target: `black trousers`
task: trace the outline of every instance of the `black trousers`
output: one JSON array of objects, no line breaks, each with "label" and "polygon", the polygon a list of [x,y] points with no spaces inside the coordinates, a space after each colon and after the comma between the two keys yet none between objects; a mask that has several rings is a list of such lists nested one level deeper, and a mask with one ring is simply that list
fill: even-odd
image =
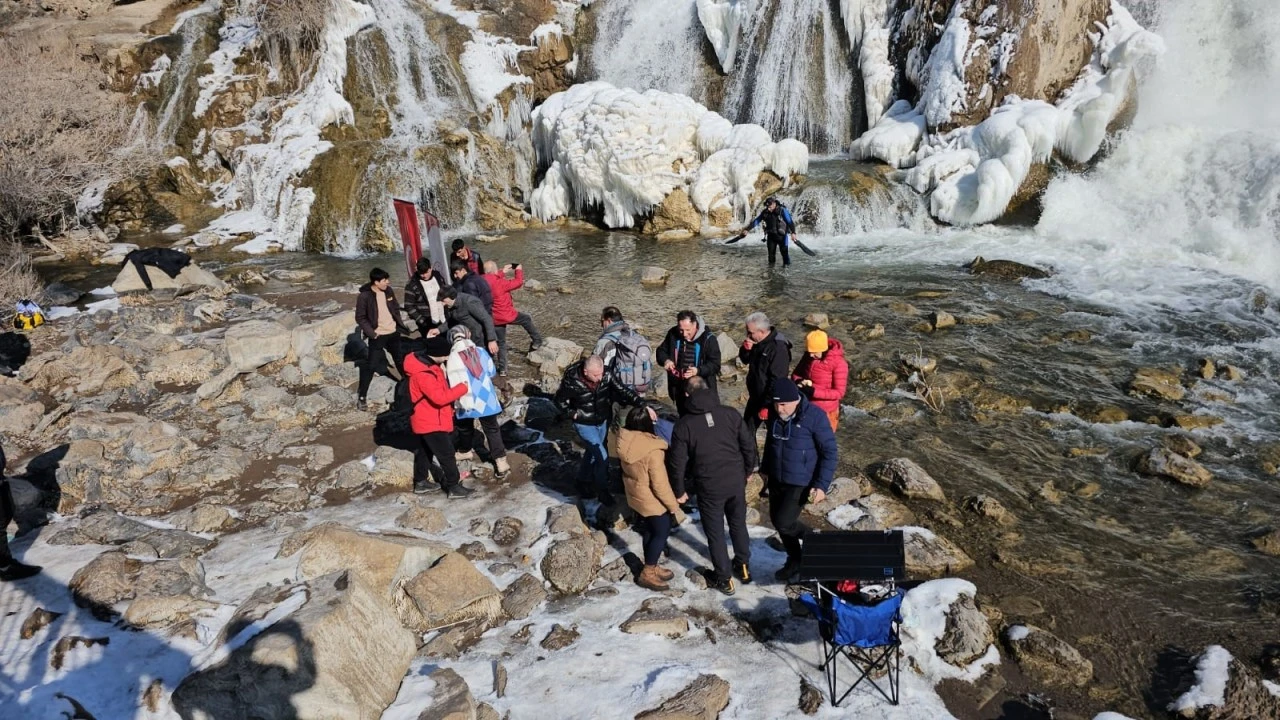
[{"label": "black trousers", "polygon": [[398,332],[376,338],[368,341],[369,349],[369,360],[359,368],[359,382],[357,395],[361,399],[366,399],[368,390],[375,373],[388,375],[387,354],[389,352],[398,370],[403,373],[402,367],[403,357],[400,337]]},{"label": "black trousers", "polygon": [[766,241],[768,250],[768,262],[771,266],[775,264],[776,258],[776,252],[780,251],[783,261],[784,266],[790,266],[789,249],[785,236],[773,236],[771,235],[766,237]]},{"label": "black trousers", "polygon": [[670,533],[673,526],[673,517],[669,512],[661,515],[641,517],[637,525],[637,529],[641,535],[643,543],[644,565],[657,565],[661,559],[662,554],[666,549]]},{"label": "black trousers", "polygon": [[[486,439],[489,453],[493,459],[505,457],[506,451],[500,432],[499,415],[492,415],[479,419],[479,425]],[[464,453],[475,449],[476,419],[470,418],[455,418],[455,423],[457,435],[457,450]]]},{"label": "black trousers", "polygon": [[759,416],[759,412],[765,405],[761,404],[756,400],[749,398],[744,409],[744,422],[753,438],[753,440],[760,425],[764,422]]},{"label": "black trousers", "polygon": [[802,510],[808,499],[809,488],[785,483],[770,479],[769,484],[769,509],[771,522],[779,534],[787,554],[788,562],[798,563],[801,559],[803,537],[809,530],[808,526],[800,519]]},{"label": "black trousers", "polygon": [[455,452],[451,434],[446,432],[434,432],[417,436],[419,444],[414,453],[414,462],[413,481],[415,486],[426,483],[434,473],[432,463],[433,459],[444,473],[436,479],[443,490],[457,485],[461,480],[455,457]]},{"label": "black trousers", "polygon": [[[497,359],[497,370],[504,373],[508,366],[507,361],[507,345],[506,338],[508,325],[500,325],[495,327],[496,337],[499,347],[499,355]],[[522,327],[530,337],[532,344],[538,344],[542,342],[542,337],[536,328],[531,317],[527,312],[519,311],[515,320],[510,324]]]},{"label": "black trousers", "polygon": [[700,521],[707,538],[709,551],[716,579],[722,582],[732,577],[732,569],[725,538],[725,525],[727,521],[735,559],[747,564],[750,559],[750,543],[746,519],[745,482],[731,492],[718,492],[701,486],[697,499]]}]

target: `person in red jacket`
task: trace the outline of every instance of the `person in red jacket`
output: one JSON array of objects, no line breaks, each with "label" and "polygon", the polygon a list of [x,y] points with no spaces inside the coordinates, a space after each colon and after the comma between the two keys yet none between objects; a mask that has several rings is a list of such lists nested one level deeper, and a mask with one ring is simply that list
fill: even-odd
[{"label": "person in red jacket", "polygon": [[843,346],[838,340],[831,338],[822,330],[815,330],[806,336],[806,354],[797,365],[791,378],[812,400],[813,404],[825,412],[834,431],[838,425],[840,410],[840,401],[846,392],[848,369],[845,359]]},{"label": "person in red jacket", "polygon": [[[522,269],[519,264],[503,266],[500,270],[495,261],[485,261],[483,277],[492,291],[493,301],[492,315],[499,349],[497,360],[497,369],[499,376],[505,376],[507,368],[507,349],[506,334],[507,326],[513,324],[522,327],[531,338],[530,353],[543,345],[543,339],[536,328],[530,315],[522,311],[517,311],[510,293],[523,286],[524,279]],[[513,273],[514,277],[508,279],[508,273]]]},{"label": "person in red jacket", "polygon": [[440,486],[449,498],[467,497],[474,491],[461,484],[452,437],[454,426],[453,403],[465,395],[468,389],[464,383],[450,388],[442,365],[446,362],[451,351],[449,340],[441,335],[426,339],[424,349],[405,357],[404,367],[409,383],[409,398],[413,407],[410,424],[420,443],[415,450],[413,486],[417,494],[436,489],[428,477],[433,459],[444,472]]}]

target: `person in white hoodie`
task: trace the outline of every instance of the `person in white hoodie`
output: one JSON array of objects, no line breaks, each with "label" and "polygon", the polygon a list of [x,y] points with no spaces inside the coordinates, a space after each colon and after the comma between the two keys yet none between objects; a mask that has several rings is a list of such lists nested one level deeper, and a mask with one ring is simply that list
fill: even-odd
[{"label": "person in white hoodie", "polygon": [[457,433],[458,460],[474,459],[475,424],[478,419],[498,478],[505,478],[510,472],[498,420],[502,410],[500,396],[493,382],[496,371],[494,361],[487,351],[475,345],[466,326],[459,325],[451,329],[449,337],[452,343],[452,351],[445,366],[447,380],[452,387],[465,384],[468,389],[467,394],[455,402],[455,421]]}]

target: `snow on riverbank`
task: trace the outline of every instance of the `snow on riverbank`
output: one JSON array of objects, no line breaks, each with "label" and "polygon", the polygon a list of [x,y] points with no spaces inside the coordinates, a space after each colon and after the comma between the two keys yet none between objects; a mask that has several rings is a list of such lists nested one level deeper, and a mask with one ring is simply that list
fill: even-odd
[{"label": "snow on riverbank", "polygon": [[[673,535],[674,587],[686,592],[674,602],[690,619],[691,631],[682,638],[622,634],[618,627],[651,593],[629,582],[615,583],[616,596],[551,600],[526,619],[488,630],[476,646],[456,660],[423,657],[415,661],[385,719],[413,719],[429,704],[432,682],[426,676],[437,667],[451,667],[466,680],[477,700],[520,718],[628,717],[662,702],[700,673],[715,673],[731,683],[730,701],[722,718],[776,718],[794,715],[802,677],[819,686],[823,678],[816,665],[819,648],[813,620],[792,617],[781,586],[769,580],[741,587],[733,598],[689,586],[682,569],[704,563],[705,538],[691,521]],[[225,536],[201,559],[216,608],[196,615],[192,637],[168,637],[152,631],[130,631],[94,619],[88,610],[75,607],[65,587],[76,570],[107,548],[93,545],[50,545],[46,541],[72,519],[43,529],[34,543],[18,542],[19,555],[48,568],[42,576],[22,583],[1,585],[0,668],[14,692],[16,717],[53,717],[70,706],[56,694],[71,696],[99,718],[174,718],[167,696],[188,672],[216,659],[215,641],[238,604],[263,585],[289,583],[296,579],[298,556],[275,559],[281,540],[296,523],[280,522],[278,531],[262,527]],[[444,511],[452,527],[432,537],[454,545],[480,540],[491,550],[503,550],[470,533],[470,522],[514,515],[535,532],[542,527],[548,509],[563,499],[528,483],[498,495],[481,483],[481,491],[469,499],[450,502],[436,496],[429,502]],[[855,692],[839,710],[824,704],[817,717],[895,718],[951,717],[931,686],[941,674],[916,675],[903,660],[902,704],[895,708],[869,692]],[[308,511],[300,516],[309,525],[335,521],[368,532],[407,532],[393,521],[405,508],[397,496]],[[907,626],[918,644],[936,636],[947,596],[973,589],[961,580],[927,583],[909,594]],[[482,561],[476,566],[501,589],[538,565],[542,542],[514,556],[510,570]],[[764,544],[768,529],[753,527],[753,568],[758,578],[770,578],[784,557]],[[108,644],[70,649],[60,670],[50,668],[50,653],[56,639],[70,635],[110,639]],[[28,640],[18,638],[20,625],[37,606],[66,614]],[[556,623],[577,629],[581,636],[570,647],[550,652],[538,643]],[[153,681],[163,684],[163,700],[155,713],[140,708],[140,696]],[[501,662],[511,674],[503,697],[492,690],[495,662]],[[769,618],[776,628],[770,641],[760,642],[747,624]],[[620,539],[632,553],[640,549],[636,534],[622,531]],[[283,604],[273,616],[285,617],[300,600]],[[605,564],[619,556],[617,544],[606,551]],[[530,641],[512,639],[527,625]]]},{"label": "snow on riverbank", "polygon": [[759,174],[767,169],[785,180],[808,169],[808,147],[790,138],[774,143],[768,132],[758,125],[735,125],[686,96],[652,90],[642,93],[596,81],[575,86],[553,96],[533,112],[533,136],[540,163],[551,168],[530,201],[533,214],[545,221],[596,206],[603,208],[605,224],[614,228],[632,227],[677,188],[688,188],[691,201],[704,217],[713,210],[729,210],[737,220],[745,220],[751,209],[752,196]]}]

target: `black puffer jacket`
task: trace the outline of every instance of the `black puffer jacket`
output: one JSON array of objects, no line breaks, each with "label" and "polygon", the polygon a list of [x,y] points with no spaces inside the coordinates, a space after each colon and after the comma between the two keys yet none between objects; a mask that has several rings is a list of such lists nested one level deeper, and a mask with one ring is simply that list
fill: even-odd
[{"label": "black puffer jacket", "polygon": [[758,409],[769,403],[774,381],[779,378],[790,377],[791,353],[792,344],[777,329],[772,329],[767,337],[749,350],[741,347],[738,358],[749,366],[746,382],[748,393],[748,410]]},{"label": "black puffer jacket", "polygon": [[492,316],[494,299],[493,298],[492,289],[486,280],[480,275],[470,273],[458,283],[458,288],[459,292],[470,294],[480,299],[486,312]]},{"label": "black puffer jacket", "polygon": [[643,398],[630,388],[619,382],[615,374],[606,372],[601,381],[591,388],[583,373],[584,361],[580,361],[567,368],[554,398],[555,405],[563,412],[569,415],[575,424],[598,425],[608,422],[612,417],[612,403],[617,403],[629,406],[638,406],[644,404]]},{"label": "black puffer jacket", "polygon": [[668,476],[677,498],[686,492],[686,478],[693,481],[695,491],[701,495],[725,495],[745,487],[745,482],[757,463],[757,451],[754,439],[737,411],[721,404],[715,393],[705,390],[696,393],[689,398],[688,413],[676,423],[667,456]]},{"label": "black puffer jacket", "polygon": [[[698,333],[692,341],[684,341],[678,325],[670,329],[661,345],[657,348],[656,356],[659,367],[669,360],[676,362],[678,371],[683,371],[687,366],[684,361],[688,357],[696,358],[697,375],[703,378],[713,393],[717,391],[717,377],[721,367],[721,356],[719,344],[712,331],[698,318]],[[679,404],[683,402],[684,387],[687,381],[682,377],[667,375],[669,396]]]},{"label": "black puffer jacket", "polygon": [[[406,314],[415,321],[420,331],[424,333],[431,328],[443,326],[446,322],[443,305],[439,304],[434,296],[428,299],[424,284],[416,275],[408,283],[405,288],[405,301],[403,309]],[[438,271],[433,269],[427,279],[434,279],[440,289],[448,285]],[[432,302],[436,302],[437,308],[441,311],[439,317],[433,315],[431,309]]]}]

